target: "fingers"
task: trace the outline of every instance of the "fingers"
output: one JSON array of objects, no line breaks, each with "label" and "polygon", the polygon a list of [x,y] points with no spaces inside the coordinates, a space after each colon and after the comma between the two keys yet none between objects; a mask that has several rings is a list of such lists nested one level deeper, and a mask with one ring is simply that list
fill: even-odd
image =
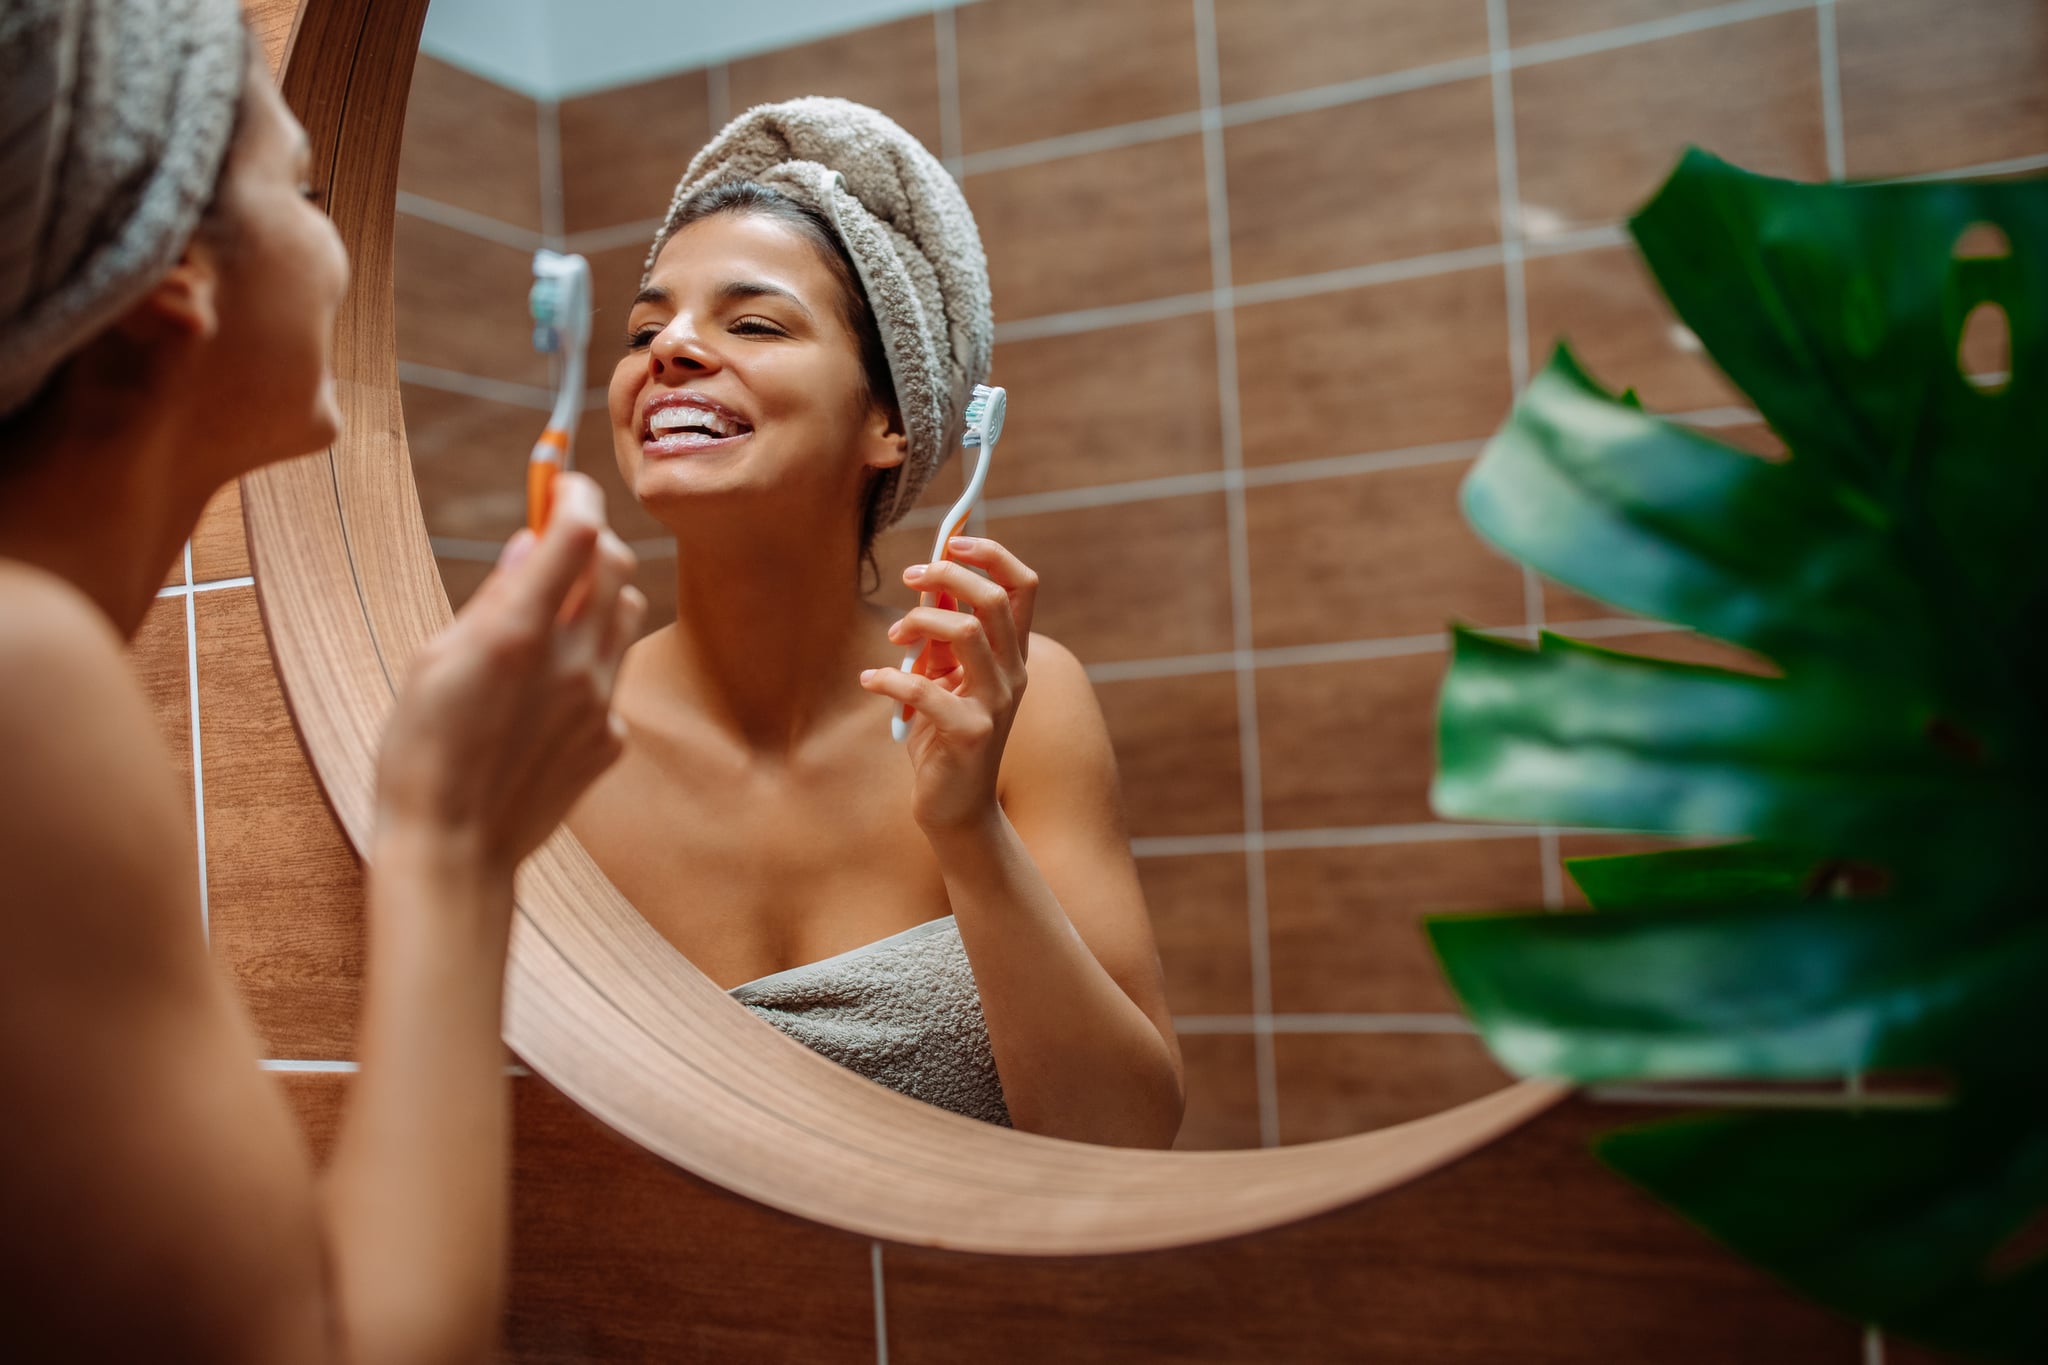
[{"label": "fingers", "polygon": [[907,646],[918,640],[933,640],[947,645],[972,678],[984,679],[1006,689],[1010,684],[1009,671],[1000,664],[989,639],[990,632],[980,617],[972,614],[918,606],[889,628],[888,637],[892,642]]},{"label": "fingers", "polygon": [[567,471],[556,477],[554,500],[547,530],[530,551],[523,553],[514,572],[514,595],[521,609],[537,627],[554,622],[575,586],[590,571],[605,530],[603,491],[589,476]]},{"label": "fingers", "polygon": [[1039,584],[1038,574],[1000,543],[986,538],[957,536],[949,539],[946,552],[948,559],[987,572],[993,582],[1004,589],[1009,598],[1020,657],[1028,656],[1029,635]]},{"label": "fingers", "polygon": [[601,650],[601,643],[612,623],[621,591],[628,586],[637,570],[637,555],[614,533],[607,528],[600,536],[593,569],[581,588],[572,591],[564,613],[564,623],[569,629],[575,643],[588,645],[594,650]]},{"label": "fingers", "polygon": [[939,682],[893,668],[865,670],[859,677],[864,690],[909,706],[949,736],[966,740],[985,738],[993,732],[993,722],[986,707],[976,704]]},{"label": "fingers", "polygon": [[904,582],[924,593],[949,593],[983,622],[996,657],[1002,657],[1014,652],[1022,659],[1017,626],[1009,593],[1002,585],[982,576],[967,566],[947,561],[929,565],[913,565],[905,570]]}]

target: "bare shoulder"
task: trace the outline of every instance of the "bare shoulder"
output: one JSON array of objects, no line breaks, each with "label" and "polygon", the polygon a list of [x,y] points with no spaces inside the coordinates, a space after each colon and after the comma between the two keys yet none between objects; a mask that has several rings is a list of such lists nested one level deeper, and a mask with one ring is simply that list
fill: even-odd
[{"label": "bare shoulder", "polygon": [[1048,789],[1072,792],[1076,785],[1115,788],[1115,763],[1107,728],[1086,668],[1070,649],[1048,636],[1033,632],[1030,639],[1027,688],[1017,710],[1005,751],[1003,782],[1005,797]]},{"label": "bare shoulder", "polygon": [[[170,758],[129,662],[124,643],[92,603],[63,581],[24,565],[0,563],[0,751],[8,754],[8,781],[0,786],[0,858],[9,869],[10,901],[17,906],[76,906],[67,921],[79,934],[102,931],[100,890],[140,888],[146,901],[174,882],[169,870],[191,863],[193,856]],[[30,917],[44,928],[27,938],[65,931],[45,914]],[[12,953],[0,955],[0,962],[21,960]]]}]

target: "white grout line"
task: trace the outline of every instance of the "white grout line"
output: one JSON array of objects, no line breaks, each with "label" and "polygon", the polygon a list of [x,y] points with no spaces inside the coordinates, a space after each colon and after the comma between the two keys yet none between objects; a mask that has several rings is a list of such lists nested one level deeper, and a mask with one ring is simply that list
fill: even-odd
[{"label": "white grout line", "polygon": [[1874,183],[1919,183],[2006,176],[2048,169],[2048,153],[1977,164],[1972,166],[1887,178]]},{"label": "white grout line", "polygon": [[[1429,843],[1533,838],[1540,832],[1533,826],[1437,823],[1263,831],[1257,842],[1266,853]],[[1246,852],[1248,841],[1244,834],[1228,833],[1196,836],[1156,836],[1131,839],[1131,852],[1135,858],[1163,858]]]},{"label": "white grout line", "polygon": [[984,151],[960,158],[963,175],[988,174],[1056,160],[1099,153],[1201,132],[1205,125],[1204,112],[1195,110],[1039,140],[1029,143]]},{"label": "white grout line", "polygon": [[[1101,684],[1232,671],[1242,668],[1263,669],[1355,662],[1442,652],[1449,648],[1450,634],[1442,632],[1421,635],[1369,638],[1215,653],[1103,662],[1085,665],[1090,682]],[[1635,635],[1683,631],[1688,628],[1647,618],[1618,617],[1556,623],[1553,628],[1524,623],[1482,628],[1482,635],[1531,641],[1544,629],[1579,639],[1608,639]]]},{"label": "white grout line", "polygon": [[1841,181],[1846,177],[1837,32],[1836,0],[1817,0],[1816,19],[1827,170],[1830,180]]},{"label": "white grout line", "polygon": [[400,213],[516,249],[529,252],[544,244],[543,234],[408,191],[398,190],[395,209]]},{"label": "white grout line", "polygon": [[263,1059],[258,1063],[261,1070],[271,1072],[294,1073],[340,1073],[351,1074],[360,1071],[359,1063],[351,1060],[309,1060]]},{"label": "white grout line", "polygon": [[1590,1101],[1605,1103],[1822,1111],[1874,1109],[1893,1110],[1926,1110],[1946,1107],[1951,1101],[1942,1094],[1888,1094],[1873,1096],[1850,1096],[1834,1092],[1724,1089],[1642,1085],[1604,1085],[1590,1087],[1583,1092]]},{"label": "white grout line", "polygon": [[1426,1035],[1471,1034],[1477,1031],[1463,1015],[1424,1013],[1396,1014],[1334,1013],[1300,1013],[1257,1015],[1202,1015],[1174,1016],[1175,1031],[1182,1034],[1225,1035],[1265,1032],[1272,1034],[1417,1034]]},{"label": "white grout line", "polygon": [[961,118],[957,41],[954,11],[950,6],[933,10],[940,120],[940,158],[945,167],[958,180],[965,175]]},{"label": "white grout line", "polygon": [[198,663],[199,653],[197,641],[191,544],[188,538],[182,553],[185,584],[179,593],[184,599],[188,670],[188,696],[198,884],[203,938],[210,942],[210,903],[205,825],[205,805]]},{"label": "white grout line", "polygon": [[529,408],[544,412],[551,411],[555,400],[555,389],[472,375],[415,362],[400,360],[397,366],[400,382],[505,404]]},{"label": "white grout line", "polygon": [[252,576],[243,576],[182,585],[171,585],[159,590],[156,595],[160,598],[178,597],[233,588],[252,586],[254,581]]},{"label": "white grout line", "polygon": [[564,238],[564,250],[589,255],[636,245],[644,248],[649,246],[665,220],[666,215],[602,228],[584,230]]},{"label": "white grout line", "polygon": [[552,100],[538,100],[536,104],[536,125],[539,168],[543,244],[558,250],[562,248],[564,236],[564,201],[559,123],[559,102]]},{"label": "white grout line", "polygon": [[707,86],[707,110],[710,126],[714,136],[723,129],[733,116],[730,92],[730,69],[728,63],[720,63],[706,68]]},{"label": "white grout line", "polygon": [[1193,0],[1212,285],[1211,300],[1217,359],[1217,389],[1225,486],[1226,526],[1243,813],[1250,982],[1255,1030],[1255,1067],[1262,1146],[1279,1145],[1277,1077],[1270,1027],[1272,1009],[1266,879],[1261,838],[1263,826],[1262,785],[1246,503],[1243,484],[1242,431],[1235,334],[1230,229],[1219,91],[1220,84],[1213,0]]},{"label": "white grout line", "polygon": [[1477,56],[1248,100],[1220,107],[1220,115],[1226,128],[1327,109],[1487,75],[1490,59]]},{"label": "white grout line", "polygon": [[879,1241],[871,1241],[871,1265],[877,1365],[888,1365],[888,1344],[883,1256],[883,1247]]}]

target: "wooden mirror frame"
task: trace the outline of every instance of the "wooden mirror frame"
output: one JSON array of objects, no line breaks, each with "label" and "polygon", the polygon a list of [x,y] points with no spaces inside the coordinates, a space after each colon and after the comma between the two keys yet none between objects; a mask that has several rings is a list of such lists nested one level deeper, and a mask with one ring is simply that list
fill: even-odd
[{"label": "wooden mirror frame", "polygon": [[[1559,1100],[1564,1087],[1527,1081],[1431,1117],[1350,1137],[1285,1148],[1191,1153],[1121,1150],[1016,1133],[927,1106],[844,1071],[746,1013],[651,928],[563,829],[522,870],[508,972],[505,1040],[533,1071],[605,1123],[669,1161],[742,1196],[807,1219],[890,1242],[1008,1255],[1083,1255],[1161,1249],[1253,1232],[1340,1207],[1406,1182],[1488,1143]],[[397,380],[391,251],[403,117],[427,0],[300,0],[281,68],[282,88],[315,144],[315,177],[349,249],[354,275],[338,327],[335,364],[345,432],[331,450],[255,472],[241,486],[259,603],[282,687],[306,753],[347,836],[362,854],[372,825],[377,740],[412,651],[451,616],[413,485]]]}]

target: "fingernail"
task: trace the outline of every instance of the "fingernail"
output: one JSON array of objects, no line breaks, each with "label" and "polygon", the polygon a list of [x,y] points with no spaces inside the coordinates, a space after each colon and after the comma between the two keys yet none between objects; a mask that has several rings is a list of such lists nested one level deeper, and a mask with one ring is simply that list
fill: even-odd
[{"label": "fingernail", "polygon": [[921,564],[909,566],[905,573],[906,581],[917,581],[922,579],[927,571],[925,566]]},{"label": "fingernail", "polygon": [[957,536],[950,538],[950,544],[955,548],[966,551],[970,551],[978,548],[980,541],[974,537]]},{"label": "fingernail", "polygon": [[877,670],[872,669],[862,670],[860,677],[860,681],[865,683],[872,679]]}]

